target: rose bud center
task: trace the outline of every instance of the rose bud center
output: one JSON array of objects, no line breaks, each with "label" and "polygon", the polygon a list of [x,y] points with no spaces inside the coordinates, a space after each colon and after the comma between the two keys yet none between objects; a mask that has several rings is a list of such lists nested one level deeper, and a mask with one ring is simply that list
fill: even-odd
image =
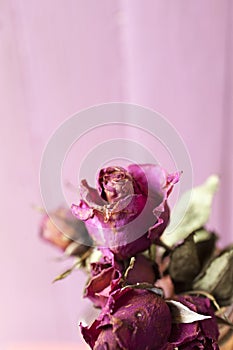
[{"label": "rose bud center", "polygon": [[134,194],[133,180],[129,173],[127,173],[125,169],[118,167],[110,167],[106,169],[105,170],[103,174],[102,173],[100,179],[100,183],[102,190],[101,196],[110,203],[113,203],[118,201],[121,199]]}]

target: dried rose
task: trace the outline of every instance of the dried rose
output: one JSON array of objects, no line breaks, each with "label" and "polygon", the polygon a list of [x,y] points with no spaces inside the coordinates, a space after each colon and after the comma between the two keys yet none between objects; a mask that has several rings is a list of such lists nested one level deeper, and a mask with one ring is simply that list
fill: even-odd
[{"label": "dried rose", "polygon": [[150,246],[152,240],[158,239],[163,232],[169,220],[169,209],[166,202],[167,198],[173,187],[179,178],[179,174],[169,175],[158,165],[136,165],[132,164],[126,168],[118,167],[109,167],[102,169],[99,173],[97,181],[97,190],[88,186],[87,182],[83,180],[81,186],[81,195],[82,199],[78,205],[72,204],[72,213],[79,219],[85,221],[90,234],[98,246],[108,247],[121,258],[130,257],[146,249]]},{"label": "dried rose", "polygon": [[163,350],[172,349],[168,343],[168,339],[171,329],[171,314],[169,308],[163,299],[157,295],[147,290],[127,288],[119,290],[112,294],[107,305],[98,318],[89,328],[81,326],[83,336],[92,349],[98,350],[102,349],[135,350],[140,350],[144,349],[151,350]]},{"label": "dried rose", "polygon": [[[41,238],[54,245],[58,247],[68,255],[82,256],[90,247],[92,245],[90,237],[84,223],[82,221],[74,219],[74,218],[70,211],[66,209],[61,207],[56,210],[48,215],[44,215],[41,222],[39,235],[40,234]],[[78,243],[80,239],[83,243],[85,240],[85,244]]]},{"label": "dried rose", "polygon": [[142,254],[137,254],[133,259],[128,269],[125,277],[125,281],[127,284],[146,283],[153,285],[157,280],[160,276],[158,265],[153,261]]},{"label": "dried rose", "polygon": [[110,252],[105,251],[105,255],[101,257],[99,261],[91,263],[91,276],[85,288],[84,297],[89,298],[93,302],[96,307],[104,307],[107,302],[108,298],[115,288],[120,287],[120,283],[122,275],[124,268],[123,264],[116,261],[114,255]]},{"label": "dried rose", "polygon": [[185,296],[180,296],[175,299],[180,302],[187,307],[193,311],[206,315],[211,316],[211,318],[206,319],[197,321],[190,323],[173,323],[171,333],[169,340],[171,344],[177,347],[182,350],[202,349],[205,350],[219,350],[218,343],[217,343],[219,334],[218,329],[217,322],[214,314],[214,310],[209,299],[205,297],[200,297],[187,295]]},{"label": "dried rose", "polygon": [[146,283],[152,285],[160,277],[157,264],[141,254],[136,255],[136,257],[132,258],[129,267],[125,266],[125,263],[116,260],[114,255],[109,250],[105,250],[105,255],[101,257],[99,261],[91,263],[91,276],[85,288],[84,296],[90,299],[96,307],[104,307],[107,302],[110,295],[113,291],[120,288],[126,284],[129,285],[133,285],[137,283]]}]

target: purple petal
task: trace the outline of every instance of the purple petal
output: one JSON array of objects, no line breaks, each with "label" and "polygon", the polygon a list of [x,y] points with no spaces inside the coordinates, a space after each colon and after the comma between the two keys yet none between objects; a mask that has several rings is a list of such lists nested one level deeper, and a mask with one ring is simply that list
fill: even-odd
[{"label": "purple petal", "polygon": [[210,315],[212,318],[201,321],[195,322],[188,324],[173,324],[171,334],[169,340],[174,346],[178,346],[180,350],[181,349],[185,350],[192,349],[196,349],[197,345],[199,349],[204,349],[217,350],[218,348],[217,342],[219,333],[217,323],[214,315],[214,311],[208,298],[192,296],[180,296],[176,299],[188,307],[193,311],[206,315]]}]

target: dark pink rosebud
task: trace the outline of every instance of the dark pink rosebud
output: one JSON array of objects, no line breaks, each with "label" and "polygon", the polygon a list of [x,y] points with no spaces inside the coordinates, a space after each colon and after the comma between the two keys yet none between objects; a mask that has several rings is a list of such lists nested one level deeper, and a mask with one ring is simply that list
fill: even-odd
[{"label": "dark pink rosebud", "polygon": [[147,283],[153,285],[157,280],[160,276],[159,270],[157,264],[143,255],[141,254],[137,254],[135,258],[135,260],[131,269],[129,269],[126,278],[126,283],[128,284]]},{"label": "dark pink rosebud", "polygon": [[109,167],[102,169],[99,173],[97,180],[97,190],[90,187],[85,180],[82,181],[81,188],[81,195],[82,199],[78,205],[72,204],[72,213],[79,219],[85,221],[88,230],[91,236],[99,247],[108,247],[121,259],[130,257],[148,248],[152,241],[158,240],[168,223],[169,219],[169,209],[167,205],[167,198],[173,187],[179,178],[179,174],[168,175],[165,170],[158,165],[138,165],[132,164],[126,168],[118,167]]},{"label": "dark pink rosebud", "polygon": [[112,253],[107,251],[104,253],[108,253],[108,255],[104,255],[99,261],[91,264],[91,276],[86,286],[84,293],[84,297],[89,298],[93,302],[96,307],[101,307],[103,308],[106,304],[110,295],[115,289],[120,287],[120,283],[122,275],[124,269],[123,264],[116,262]]},{"label": "dark pink rosebud", "polygon": [[126,284],[129,285],[133,285],[137,283],[146,283],[152,285],[160,277],[157,264],[141,254],[135,256],[132,266],[128,267],[122,262],[116,260],[114,255],[110,250],[104,249],[105,256],[104,254],[99,261],[91,264],[91,276],[85,288],[84,297],[89,298],[93,302],[95,306],[103,308],[106,304],[112,292],[120,288]]},{"label": "dark pink rosebud", "polygon": [[84,338],[91,348],[97,350],[103,349],[134,350],[140,350],[144,349],[151,350],[167,350],[172,348],[168,342],[168,338],[171,330],[171,314],[169,308],[163,299],[154,293],[147,290],[127,288],[116,291],[112,294],[107,305],[103,310],[98,319],[89,327],[81,327]]},{"label": "dark pink rosebud", "polygon": [[186,324],[188,323],[173,324],[171,334],[169,339],[170,343],[182,350],[202,349],[205,350],[218,350],[218,338],[219,334],[217,322],[214,314],[214,310],[209,299],[205,297],[200,297],[187,295],[185,296],[179,296],[175,299],[180,302],[186,306],[193,311],[197,312],[201,314],[211,316],[211,318]]},{"label": "dark pink rosebud", "polygon": [[[90,249],[91,239],[86,228],[84,223],[82,221],[75,219],[70,211],[64,208],[59,208],[53,212],[48,215],[46,214],[42,219],[40,227],[40,234],[41,238],[50,243],[61,249],[62,251],[66,251],[68,255],[82,256],[86,252]],[[84,242],[85,240],[86,245],[79,242]]]},{"label": "dark pink rosebud", "polygon": [[96,307],[104,307],[107,301],[110,294],[114,289],[115,286],[117,286],[120,280],[121,276],[120,272],[113,267],[111,266],[103,269],[98,275],[94,276],[92,276],[85,289],[84,297],[86,297],[90,299]]}]

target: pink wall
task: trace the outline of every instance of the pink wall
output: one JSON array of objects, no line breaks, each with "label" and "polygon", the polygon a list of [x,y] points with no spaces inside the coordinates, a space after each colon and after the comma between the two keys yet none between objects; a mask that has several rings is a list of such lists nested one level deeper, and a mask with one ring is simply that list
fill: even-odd
[{"label": "pink wall", "polygon": [[[0,110],[1,120],[0,137],[2,145],[0,152],[2,165],[0,175],[2,187],[1,214],[1,261],[0,338],[1,348],[9,349],[12,343],[82,342],[76,325],[89,306],[81,298],[84,277],[81,272],[61,284],[51,285],[51,281],[55,275],[63,270],[63,264],[53,261],[59,255],[56,251],[40,242],[37,236],[39,215],[30,207],[34,204],[41,203],[38,180],[40,158],[47,140],[56,127],[69,116],[81,109],[99,103],[114,101],[126,101],[150,107],[162,113],[174,124],[186,143],[192,157],[195,184],[201,183],[210,173],[220,173],[222,181],[211,224],[217,228],[227,243],[232,239],[233,165],[232,159],[233,103],[233,69],[233,35],[232,31],[233,9],[231,0],[176,0],[123,0],[82,1],[78,0],[1,0],[0,5]],[[16,345],[15,349],[22,349]]]}]

